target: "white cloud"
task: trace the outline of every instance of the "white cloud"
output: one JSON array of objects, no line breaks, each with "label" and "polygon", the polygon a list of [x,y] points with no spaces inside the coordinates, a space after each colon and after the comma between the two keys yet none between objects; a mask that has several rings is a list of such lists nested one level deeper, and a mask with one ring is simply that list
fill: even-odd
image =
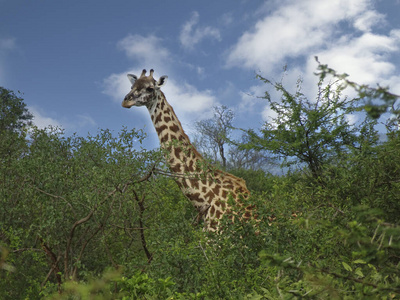
[{"label": "white cloud", "polygon": [[190,20],[185,23],[182,28],[179,38],[181,44],[185,49],[192,50],[196,44],[200,43],[203,39],[208,38],[215,39],[219,41],[221,40],[220,33],[218,29],[209,26],[203,27],[195,27],[199,22],[199,15],[197,12],[193,12]]},{"label": "white cloud", "polygon": [[170,53],[166,48],[161,46],[162,39],[159,38],[153,35],[150,35],[146,37],[136,34],[134,35],[129,35],[120,41],[119,41],[117,45],[119,49],[123,50],[128,57],[137,61],[140,61],[142,65],[149,66],[149,68],[155,69],[165,64],[165,61],[169,59]]},{"label": "white cloud", "polygon": [[33,124],[40,129],[44,129],[50,127],[64,129],[73,132],[79,131],[81,129],[89,126],[93,127],[97,125],[93,118],[87,115],[77,115],[70,119],[60,118],[62,119],[57,119],[47,116],[46,117],[46,112],[42,109],[38,107],[28,107],[29,112],[34,116],[33,120]]},{"label": "white cloud", "polygon": [[354,27],[360,31],[369,32],[371,31],[373,26],[380,24],[385,23],[385,19],[383,15],[375,11],[369,10],[360,15],[354,22]]},{"label": "white cloud", "polygon": [[228,66],[243,66],[249,68],[259,68],[270,70],[277,66],[281,66],[288,57],[295,58],[304,55],[309,55],[318,50],[326,47],[329,42],[336,39],[336,35],[340,34],[338,27],[340,22],[346,21],[360,30],[368,31],[372,26],[383,19],[382,15],[370,9],[370,0],[338,0],[326,1],[312,0],[292,1],[281,1],[276,11],[260,20],[256,23],[253,29],[244,33],[228,54],[227,62]]},{"label": "white cloud", "polygon": [[388,36],[366,33],[356,38],[348,37],[344,37],[340,40],[336,41],[334,45],[325,50],[320,51],[317,55],[320,61],[330,66],[339,72],[345,72],[350,75],[350,79],[355,80],[360,83],[367,84],[375,84],[389,77],[397,69],[388,59],[389,54],[399,50],[400,42],[400,30],[394,30]]},{"label": "white cloud", "polygon": [[211,117],[212,115],[212,108],[216,105],[218,105],[216,98],[211,90],[200,91],[194,86],[187,83],[179,83],[174,80],[168,80],[167,85],[163,89],[166,98],[173,108],[185,131],[190,136],[195,133],[192,130],[194,122]]},{"label": "white cloud", "polygon": [[187,83],[180,84],[173,80],[169,80],[167,84],[163,89],[167,99],[170,104],[174,107],[175,111],[180,112],[184,114],[192,113],[197,114],[203,113],[211,108],[217,102],[211,91],[207,90],[203,91],[196,90],[198,89]]},{"label": "white cloud", "polygon": [[34,116],[33,121],[34,125],[38,127],[39,129],[43,129],[50,126],[55,127],[62,127],[61,123],[57,120],[53,118],[47,117],[43,114],[46,114],[40,109],[36,107],[28,107],[29,112]]}]

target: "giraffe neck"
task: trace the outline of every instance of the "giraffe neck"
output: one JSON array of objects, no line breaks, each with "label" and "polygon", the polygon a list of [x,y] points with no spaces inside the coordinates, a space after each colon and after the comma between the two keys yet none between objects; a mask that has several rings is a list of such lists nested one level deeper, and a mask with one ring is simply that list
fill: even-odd
[{"label": "giraffe neck", "polygon": [[161,147],[167,151],[168,160],[168,164],[171,170],[175,173],[181,174],[195,171],[195,164],[204,160],[194,147],[190,142],[189,138],[184,131],[181,124],[172,107],[167,101],[162,91],[161,90],[157,96],[157,100],[152,106],[148,108],[151,118],[159,139]]}]

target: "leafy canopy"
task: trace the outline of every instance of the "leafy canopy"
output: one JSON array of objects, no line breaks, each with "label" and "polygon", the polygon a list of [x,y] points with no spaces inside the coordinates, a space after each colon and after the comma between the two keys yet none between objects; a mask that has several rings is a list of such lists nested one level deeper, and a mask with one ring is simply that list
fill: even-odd
[{"label": "leafy canopy", "polygon": [[266,100],[271,110],[274,114],[270,121],[265,122],[259,133],[252,129],[246,131],[249,142],[242,147],[269,151],[283,160],[283,165],[288,166],[295,164],[306,164],[313,177],[317,178],[321,173],[322,167],[333,158],[349,151],[362,148],[365,143],[373,142],[376,138],[376,132],[372,129],[376,122],[369,119],[353,124],[350,121],[356,112],[360,111],[359,98],[350,99],[342,96],[344,87],[335,82],[324,85],[322,80],[318,82],[318,92],[315,100],[308,99],[301,90],[302,81],[298,79],[296,91],[293,95],[280,83],[274,83],[260,75],[256,77],[267,85],[271,85],[282,97],[275,101],[267,90],[262,98]]}]

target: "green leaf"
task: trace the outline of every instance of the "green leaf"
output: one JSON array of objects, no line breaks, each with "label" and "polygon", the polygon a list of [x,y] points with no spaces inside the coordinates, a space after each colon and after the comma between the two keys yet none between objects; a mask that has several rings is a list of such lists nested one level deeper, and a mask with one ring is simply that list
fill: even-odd
[{"label": "green leaf", "polygon": [[360,278],[364,277],[364,274],[363,274],[361,269],[359,268],[357,268],[354,273],[359,277],[362,277]]},{"label": "green leaf", "polygon": [[342,264],[345,269],[346,270],[350,272],[352,272],[352,268],[350,267],[351,266],[346,263],[346,262],[342,262]]},{"label": "green leaf", "polygon": [[352,262],[355,264],[366,264],[366,262],[365,261],[361,259],[358,259]]}]

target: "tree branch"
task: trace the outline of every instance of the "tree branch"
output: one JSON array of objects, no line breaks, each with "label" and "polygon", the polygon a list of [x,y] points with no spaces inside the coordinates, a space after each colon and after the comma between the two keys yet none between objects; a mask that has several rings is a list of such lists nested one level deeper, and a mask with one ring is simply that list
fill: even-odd
[{"label": "tree branch", "polygon": [[60,295],[61,291],[61,286],[62,282],[60,272],[58,265],[59,259],[60,261],[61,256],[57,257],[47,244],[45,243],[41,237],[39,237],[42,247],[44,251],[50,259],[52,262],[52,266],[45,279],[41,285],[41,289],[45,285],[49,278],[52,272],[54,275],[57,281],[58,285],[58,292]]},{"label": "tree branch", "polygon": [[143,194],[141,199],[140,200],[136,192],[133,189],[133,193],[136,200],[138,204],[139,208],[139,222],[140,234],[142,245],[143,248],[148,259],[148,263],[150,264],[152,260],[152,255],[149,250],[148,250],[144,232],[143,219],[143,214],[145,210],[144,202],[145,196],[145,194]]}]

